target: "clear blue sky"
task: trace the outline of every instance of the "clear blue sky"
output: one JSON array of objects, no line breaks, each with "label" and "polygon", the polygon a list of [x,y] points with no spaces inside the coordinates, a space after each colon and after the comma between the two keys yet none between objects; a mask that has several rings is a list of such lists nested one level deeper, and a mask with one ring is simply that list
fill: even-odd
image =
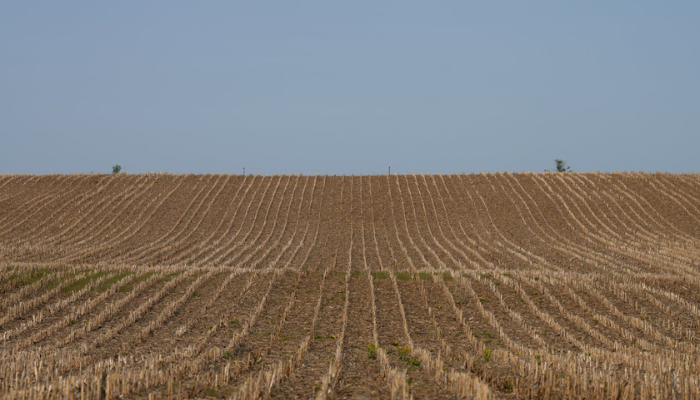
[{"label": "clear blue sky", "polygon": [[143,1],[77,2],[67,1],[7,1],[0,3],[0,173],[110,172],[113,164],[120,163],[126,171],[225,172],[292,173],[382,173],[389,164],[398,172],[540,171],[552,167],[554,158],[564,158],[576,171],[647,171],[700,172],[700,1],[342,1]]}]

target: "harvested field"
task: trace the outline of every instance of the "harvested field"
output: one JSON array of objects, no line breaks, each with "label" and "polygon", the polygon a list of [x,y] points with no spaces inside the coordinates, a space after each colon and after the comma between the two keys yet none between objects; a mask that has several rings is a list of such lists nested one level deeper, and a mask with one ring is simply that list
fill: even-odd
[{"label": "harvested field", "polygon": [[517,174],[351,176],[126,175],[0,175],[0,397],[26,399],[67,398],[380,398],[504,398],[699,399],[700,391],[700,174],[523,173]]}]

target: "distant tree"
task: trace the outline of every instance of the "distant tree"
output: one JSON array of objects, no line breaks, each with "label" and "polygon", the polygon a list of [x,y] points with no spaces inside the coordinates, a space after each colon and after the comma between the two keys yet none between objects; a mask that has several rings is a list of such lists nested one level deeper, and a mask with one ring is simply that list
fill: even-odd
[{"label": "distant tree", "polygon": [[556,167],[557,172],[566,172],[570,170],[570,168],[565,161],[560,159],[555,159]]},{"label": "distant tree", "polygon": [[114,165],[112,169],[112,174],[119,174],[122,169],[122,167],[121,166],[117,164],[118,165]]},{"label": "distant tree", "polygon": [[[555,167],[557,172],[567,172],[571,170],[571,168],[567,165],[566,161],[560,159],[556,159],[555,162]],[[553,171],[547,170],[544,171],[547,172],[551,172]]]}]

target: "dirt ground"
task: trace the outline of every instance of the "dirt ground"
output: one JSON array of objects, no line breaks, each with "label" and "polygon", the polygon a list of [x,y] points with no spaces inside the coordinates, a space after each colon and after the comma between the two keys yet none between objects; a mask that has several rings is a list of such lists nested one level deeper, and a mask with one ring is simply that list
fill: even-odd
[{"label": "dirt ground", "polygon": [[502,398],[700,399],[700,174],[589,173],[512,174],[351,176],[168,175],[0,175],[0,398],[43,399],[192,398],[483,399]]}]

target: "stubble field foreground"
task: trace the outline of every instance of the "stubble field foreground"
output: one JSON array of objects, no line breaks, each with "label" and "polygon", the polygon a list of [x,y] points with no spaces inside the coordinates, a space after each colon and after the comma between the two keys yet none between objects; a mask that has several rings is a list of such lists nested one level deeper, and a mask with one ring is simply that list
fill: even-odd
[{"label": "stubble field foreground", "polygon": [[700,399],[700,174],[525,173],[521,174],[346,176],[126,175],[0,175],[0,397],[12,399],[78,398],[91,399],[138,398],[424,398],[613,398]]}]

